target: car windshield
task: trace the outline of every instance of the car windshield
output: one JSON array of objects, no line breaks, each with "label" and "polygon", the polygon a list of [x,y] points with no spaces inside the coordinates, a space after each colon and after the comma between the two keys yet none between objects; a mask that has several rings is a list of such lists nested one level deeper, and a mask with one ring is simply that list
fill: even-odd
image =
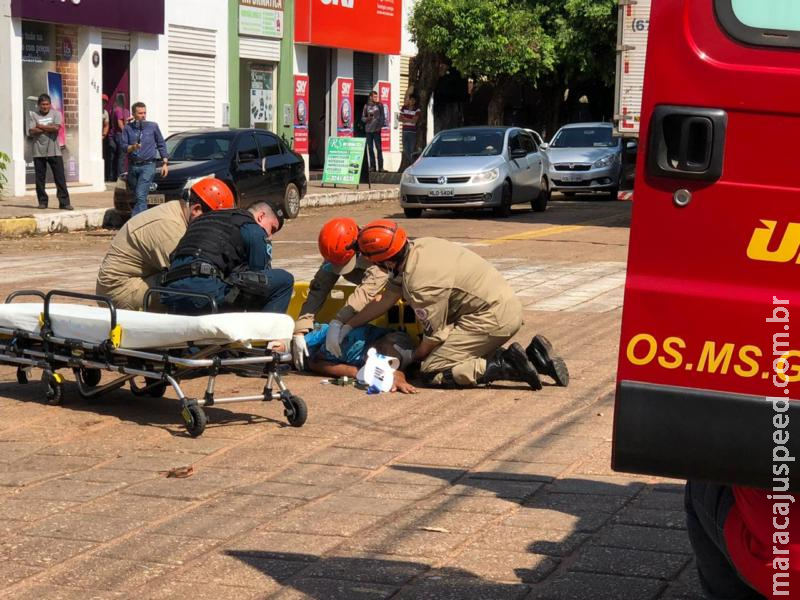
[{"label": "car windshield", "polygon": [[580,128],[563,128],[557,133],[552,142],[551,147],[560,148],[615,147],[618,142],[612,135],[612,129],[609,127],[590,127]]},{"label": "car windshield", "polygon": [[232,137],[228,134],[203,134],[201,135],[181,135],[173,136],[166,140],[167,149],[171,161],[196,161],[222,159],[227,155]]},{"label": "car windshield", "polygon": [[476,130],[445,132],[438,135],[433,141],[425,154],[426,157],[482,156],[501,155],[505,135],[505,131],[500,129],[490,129],[488,130]]}]

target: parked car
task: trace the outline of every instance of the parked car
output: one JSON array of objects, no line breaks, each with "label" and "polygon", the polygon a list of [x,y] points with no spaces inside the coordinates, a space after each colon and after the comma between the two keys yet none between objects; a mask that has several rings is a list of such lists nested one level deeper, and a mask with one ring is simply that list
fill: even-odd
[{"label": "parked car", "polygon": [[[168,176],[163,178],[157,173],[148,195],[148,207],[180,197],[185,185],[191,180],[212,176],[223,180],[228,184],[236,197],[238,206],[245,208],[257,201],[265,200],[282,207],[290,218],[296,217],[300,209],[300,201],[308,189],[303,158],[272,133],[256,129],[204,129],[177,133],[167,138],[166,143],[170,159]],[[134,202],[133,194],[127,185],[126,174],[122,174],[117,182],[114,193],[114,206],[119,212],[130,213]]]},{"label": "parked car", "polygon": [[564,192],[569,195],[579,192],[603,192],[615,200],[621,183],[623,144],[623,139],[613,136],[613,126],[609,123],[577,123],[563,126],[555,135],[549,145],[544,146],[548,165],[547,174],[552,190]]},{"label": "parked car", "polygon": [[539,146],[529,131],[514,127],[467,127],[443,131],[437,134],[418,159],[403,174],[400,190],[402,207],[406,216],[410,218],[420,217],[424,209],[461,209],[492,208],[496,216],[509,216],[513,204],[529,203],[534,211],[545,211],[551,193],[543,169]]}]

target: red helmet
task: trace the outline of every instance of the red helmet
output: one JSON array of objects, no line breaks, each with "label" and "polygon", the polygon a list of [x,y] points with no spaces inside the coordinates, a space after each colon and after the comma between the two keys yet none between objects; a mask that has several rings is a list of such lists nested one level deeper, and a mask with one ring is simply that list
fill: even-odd
[{"label": "red helmet", "polygon": [[222,210],[235,208],[235,200],[232,191],[222,180],[214,178],[203,178],[192,185],[189,189],[188,200],[192,201],[193,197],[196,197],[212,210]]},{"label": "red helmet", "polygon": [[358,245],[362,254],[373,263],[378,263],[389,260],[401,251],[405,246],[408,240],[406,232],[395,221],[381,219],[369,223],[360,233],[358,239]]},{"label": "red helmet", "polygon": [[319,251],[326,261],[330,263],[336,273],[343,274],[349,273],[355,266],[357,254],[357,244],[359,229],[357,223],[351,218],[338,217],[328,221],[321,229],[318,240]]}]

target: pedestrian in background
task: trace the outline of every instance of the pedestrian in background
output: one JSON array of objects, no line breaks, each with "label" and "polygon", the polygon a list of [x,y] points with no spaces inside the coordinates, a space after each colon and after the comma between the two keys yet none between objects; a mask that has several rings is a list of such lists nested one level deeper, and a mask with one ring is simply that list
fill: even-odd
[{"label": "pedestrian in background", "polygon": [[46,191],[46,173],[48,164],[52,172],[59,202],[59,207],[63,210],[73,210],[66,184],[61,148],[58,139],[59,132],[62,125],[61,114],[57,111],[52,109],[50,96],[42,93],[38,98],[38,111],[30,111],[28,119],[28,134],[33,140],[33,150],[32,154],[34,162],[36,191],[39,209],[47,209],[49,200]]},{"label": "pedestrian in background", "polygon": [[381,131],[385,124],[386,120],[382,103],[378,102],[378,92],[374,91],[370,94],[369,99],[362,112],[362,121],[365,125],[366,140],[369,168],[372,171],[383,171],[383,159],[381,139]]},{"label": "pedestrian in background", "polygon": [[402,124],[402,134],[403,164],[408,167],[412,162],[412,155],[416,147],[417,131],[417,126],[420,116],[420,110],[418,107],[418,96],[414,93],[409,94],[406,102],[401,109],[400,116],[400,120]]},{"label": "pedestrian in background", "polygon": [[132,212],[132,217],[147,209],[147,195],[155,175],[157,153],[162,158],[161,177],[166,177],[168,173],[168,154],[163,136],[157,123],[146,120],[146,105],[140,101],[132,105],[133,120],[124,127],[122,135],[122,144],[129,157],[129,165],[127,177],[128,186],[134,192],[135,202]]},{"label": "pedestrian in background", "polygon": [[116,180],[125,170],[126,150],[122,143],[122,133],[126,125],[130,120],[130,114],[125,105],[124,97],[120,96],[116,100],[115,105],[111,117],[111,134],[114,144],[114,157],[112,165],[113,169],[111,176],[112,181]]},{"label": "pedestrian in background", "polygon": [[104,162],[104,181],[113,181],[113,173],[114,169],[112,165],[115,157],[115,144],[111,136],[111,128],[110,115],[107,106],[109,98],[107,94],[102,94],[102,150]]}]

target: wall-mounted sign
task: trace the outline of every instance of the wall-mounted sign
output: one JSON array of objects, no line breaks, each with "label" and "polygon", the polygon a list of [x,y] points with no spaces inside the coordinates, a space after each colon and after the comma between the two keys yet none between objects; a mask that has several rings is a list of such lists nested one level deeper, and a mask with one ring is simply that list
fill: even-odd
[{"label": "wall-mounted sign", "polygon": [[94,67],[99,67],[100,63],[100,56],[99,52],[95,50],[92,55],[92,63]]},{"label": "wall-mounted sign", "polygon": [[11,17],[29,19],[46,22],[112,28],[121,30],[155,34],[164,34],[164,8],[165,0],[136,0],[136,2],[121,2],[117,0],[71,0],[67,1],[41,0],[11,0]]},{"label": "wall-mounted sign", "polygon": [[337,137],[353,137],[355,99],[354,80],[351,78],[337,78]]},{"label": "wall-mounted sign", "polygon": [[282,0],[239,0],[239,34],[262,37],[282,38],[284,19]]},{"label": "wall-mounted sign", "polygon": [[296,152],[303,154],[308,153],[309,147],[309,135],[308,131],[309,115],[308,109],[309,95],[309,80],[308,75],[303,74],[294,76],[294,148]]},{"label": "wall-mounted sign", "polygon": [[403,7],[403,0],[295,0],[295,41],[299,43],[337,48],[345,48],[379,54],[400,54]]}]

